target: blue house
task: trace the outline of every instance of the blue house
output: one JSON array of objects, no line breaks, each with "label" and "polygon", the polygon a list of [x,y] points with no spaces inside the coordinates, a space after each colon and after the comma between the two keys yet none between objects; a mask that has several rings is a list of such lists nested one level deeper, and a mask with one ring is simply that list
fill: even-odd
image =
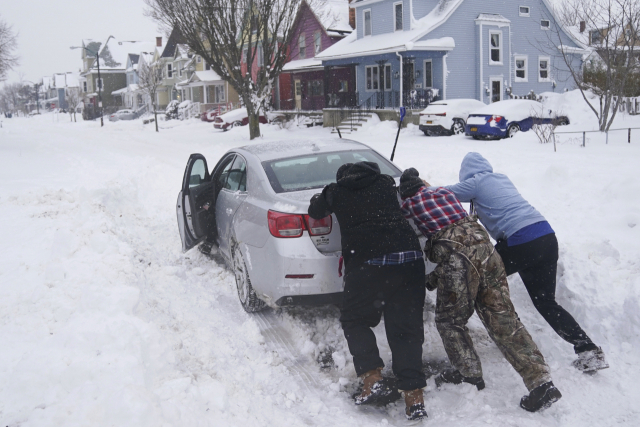
[{"label": "blue house", "polygon": [[573,82],[562,54],[579,67],[582,61],[583,45],[557,23],[548,0],[520,0],[516,2],[505,0],[358,0],[349,5],[355,10],[356,31],[317,56],[326,68],[355,64],[357,96],[360,105],[382,108],[396,108],[401,105],[419,109],[432,99],[474,98],[486,103],[547,91],[560,91],[573,88]]}]

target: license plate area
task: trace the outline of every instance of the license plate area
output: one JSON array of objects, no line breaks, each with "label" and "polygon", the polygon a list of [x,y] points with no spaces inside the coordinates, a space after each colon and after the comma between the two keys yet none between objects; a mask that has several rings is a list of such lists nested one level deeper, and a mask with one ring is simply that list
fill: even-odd
[{"label": "license plate area", "polygon": [[425,123],[430,124],[434,123],[432,122],[434,121],[429,120]]},{"label": "license plate area", "polygon": [[470,131],[476,132],[478,129],[477,127],[472,127],[471,126]]}]

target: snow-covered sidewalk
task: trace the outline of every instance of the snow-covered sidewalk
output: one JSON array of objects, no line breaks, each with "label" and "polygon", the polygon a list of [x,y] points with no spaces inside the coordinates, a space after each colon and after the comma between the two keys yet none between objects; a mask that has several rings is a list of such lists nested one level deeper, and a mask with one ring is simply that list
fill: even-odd
[{"label": "snow-covered sidewalk", "polygon": [[[258,316],[246,314],[238,303],[232,274],[195,251],[182,254],[175,216],[175,203],[188,155],[197,152],[206,156],[211,168],[228,148],[249,144],[246,127],[223,133],[200,121],[164,122],[160,134],[138,122],[90,122],[68,123],[65,115],[56,122],[48,115],[4,120],[0,135],[0,318],[0,424],[4,426],[282,426],[324,425],[345,426],[404,425],[401,402],[386,409],[356,408],[349,399],[357,382],[335,309],[289,309]],[[560,339],[535,310],[519,278],[510,278],[513,299],[520,316],[545,355],[563,398],[545,413],[528,414],[517,405],[526,388],[496,348],[475,315],[470,324],[484,368],[487,387],[482,393],[467,385],[435,390],[431,379],[425,396],[430,426],[580,426],[637,425],[640,414],[640,232],[640,182],[636,176],[640,159],[640,136],[628,144],[624,133],[610,135],[608,146],[601,135],[592,134],[585,149],[576,139],[566,138],[557,147],[539,144],[531,131],[503,141],[476,141],[461,136],[426,138],[415,126],[402,131],[395,157],[400,168],[415,167],[433,184],[456,183],[461,159],[469,151],[478,151],[491,161],[496,171],[507,173],[527,199],[548,218],[560,241],[559,299],[607,354],[611,368],[590,378],[571,367],[572,347]],[[392,123],[380,122],[347,136],[370,145],[388,157],[397,131]],[[424,361],[439,364],[446,357],[433,322],[433,306],[427,304]],[[284,130],[267,124],[259,141],[330,136],[329,129],[311,128]],[[385,362],[390,368],[390,357],[382,325],[376,329]],[[640,125],[640,119],[621,117],[620,121]],[[329,361],[330,367],[322,369],[318,359]]]}]

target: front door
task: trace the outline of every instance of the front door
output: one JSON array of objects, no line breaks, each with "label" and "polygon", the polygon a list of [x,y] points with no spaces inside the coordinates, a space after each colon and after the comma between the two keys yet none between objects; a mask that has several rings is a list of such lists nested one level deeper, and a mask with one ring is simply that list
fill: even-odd
[{"label": "front door", "polygon": [[232,228],[234,215],[247,196],[247,181],[246,160],[240,155],[236,155],[233,163],[229,163],[229,167],[225,167],[223,173],[218,177],[217,181],[220,185],[220,189],[216,201],[216,219],[218,236],[217,241],[219,248],[228,259],[231,259],[231,255],[232,248],[230,243],[233,236],[233,232]]},{"label": "front door", "polygon": [[212,199],[213,187],[207,167],[207,163],[205,157],[200,154],[193,154],[189,157],[183,178],[182,187],[179,193],[176,208],[178,225],[181,238],[183,251],[187,251],[199,243],[206,238],[213,222],[212,214],[208,210],[207,204],[211,205]]},{"label": "front door", "polygon": [[502,100],[502,81],[501,77],[496,79],[491,79],[491,102],[497,102]]},{"label": "front door", "polygon": [[296,80],[294,81],[295,99],[295,108],[299,110],[301,109],[301,103],[302,95],[301,90],[302,92],[301,82],[300,80]]},{"label": "front door", "polygon": [[403,92],[408,92],[414,89],[415,82],[414,71],[414,61],[403,61]]}]

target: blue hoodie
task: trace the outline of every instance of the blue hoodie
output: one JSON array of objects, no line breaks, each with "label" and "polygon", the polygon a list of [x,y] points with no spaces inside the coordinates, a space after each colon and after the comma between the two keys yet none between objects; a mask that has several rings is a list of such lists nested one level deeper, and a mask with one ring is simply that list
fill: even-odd
[{"label": "blue hoodie", "polygon": [[491,165],[480,153],[470,152],[463,159],[459,176],[460,183],[445,187],[454,193],[461,202],[473,202],[479,218],[491,236],[496,240],[507,239],[523,228],[536,223],[546,221],[544,217],[522,197],[508,177],[504,174],[494,173]]}]

